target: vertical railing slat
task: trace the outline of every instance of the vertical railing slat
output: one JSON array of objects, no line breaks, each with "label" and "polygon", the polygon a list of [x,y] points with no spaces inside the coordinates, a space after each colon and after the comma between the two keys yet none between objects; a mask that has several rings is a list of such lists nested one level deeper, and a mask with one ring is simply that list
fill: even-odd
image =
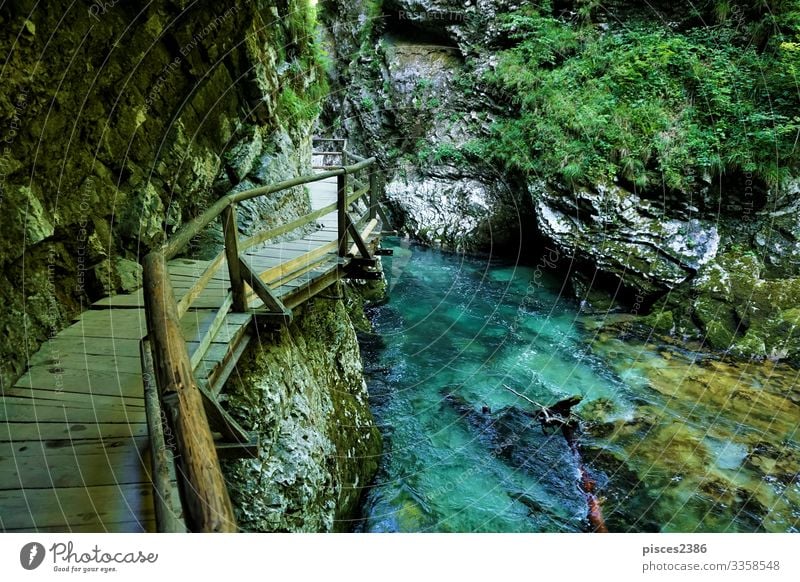
[{"label": "vertical railing slat", "polygon": [[342,174],[337,177],[337,206],[338,228],[338,256],[343,257],[347,255],[348,249],[348,243],[347,220],[346,214],[347,210],[347,190],[348,178],[347,174]]},{"label": "vertical railing slat", "polygon": [[369,177],[370,184],[369,203],[369,219],[372,220],[376,218],[379,199],[380,181],[379,183],[378,174],[373,167]]},{"label": "vertical railing slat", "polygon": [[225,246],[225,250],[233,299],[232,310],[241,313],[247,311],[247,296],[243,279],[241,275],[239,259],[238,233],[236,207],[233,203],[222,211],[222,218]]}]

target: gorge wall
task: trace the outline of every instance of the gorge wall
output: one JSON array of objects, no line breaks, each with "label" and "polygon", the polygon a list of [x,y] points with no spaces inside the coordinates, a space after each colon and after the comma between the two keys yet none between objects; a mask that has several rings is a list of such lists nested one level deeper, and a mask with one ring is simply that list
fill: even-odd
[{"label": "gorge wall", "polygon": [[[540,262],[569,280],[571,292],[586,312],[637,315],[625,332],[666,335],[677,341],[696,341],[732,357],[800,361],[797,306],[800,302],[800,208],[796,201],[797,94],[789,81],[797,69],[796,18],[781,5],[768,10],[743,2],[702,2],[686,12],[665,3],[544,2],[534,6],[500,0],[393,0],[350,2],[323,2],[328,48],[340,66],[330,80],[335,98],[323,113],[333,129],[378,154],[390,177],[386,193],[404,232],[422,242],[454,250],[497,253],[532,263]],[[759,76],[766,67],[776,75]]]}]

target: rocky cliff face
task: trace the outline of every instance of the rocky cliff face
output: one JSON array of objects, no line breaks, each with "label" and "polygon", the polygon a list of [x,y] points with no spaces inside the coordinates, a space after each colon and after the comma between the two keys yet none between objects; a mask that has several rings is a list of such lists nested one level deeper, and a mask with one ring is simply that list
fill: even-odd
[{"label": "rocky cliff face", "polygon": [[[324,20],[342,78],[331,79],[341,97],[326,110],[327,119],[342,119],[340,130],[367,151],[377,152],[391,176],[386,193],[404,232],[424,242],[467,251],[522,250],[522,256],[533,262],[544,251],[547,265],[569,279],[574,296],[589,310],[625,311],[646,316],[642,321],[654,332],[701,341],[714,349],[742,357],[766,357],[797,360],[800,354],[791,335],[797,322],[791,308],[800,252],[800,210],[791,189],[785,192],[771,191],[747,174],[718,180],[698,175],[695,191],[679,192],[654,188],[645,191],[625,181],[590,184],[567,184],[551,179],[524,179],[483,163],[479,152],[470,151],[472,140],[485,136],[498,116],[515,116],[513,95],[499,94],[483,82],[485,74],[497,68],[496,52],[510,45],[500,26],[501,17],[518,8],[518,3],[490,0],[459,3],[442,0],[388,0],[381,2],[326,2]],[[616,1],[608,9],[623,19],[632,8]],[[579,7],[560,2],[563,17],[575,19]],[[657,3],[650,8],[666,16],[673,13],[669,5]]]},{"label": "rocky cliff face", "polygon": [[[0,100],[0,301],[4,306],[0,319],[0,380],[5,383],[21,372],[30,353],[96,299],[107,294],[135,289],[142,277],[137,259],[219,196],[232,188],[297,175],[308,158],[308,136],[314,110],[300,95],[318,96],[321,78],[307,8],[298,0],[271,2],[187,3],[161,0],[140,8],[129,3],[51,2],[46,9],[31,2],[5,3],[0,10],[0,51],[7,59],[0,73],[3,89]],[[252,221],[264,217],[274,220],[303,211],[307,203],[296,192],[261,202],[252,209]]]},{"label": "rocky cliff face", "polygon": [[329,2],[323,3],[323,18],[331,53],[336,56],[340,72],[331,78],[335,99],[329,103],[325,116],[334,127],[340,123],[342,131],[362,150],[378,156],[389,177],[385,193],[400,229],[421,241],[452,250],[479,251],[516,249],[531,230],[527,222],[531,200],[497,169],[485,164],[464,165],[446,156],[482,133],[491,121],[487,108],[464,100],[461,83],[467,78],[467,39],[474,30],[465,24],[467,17],[476,13],[478,6],[439,2]]},{"label": "rocky cliff face", "polygon": [[356,335],[343,302],[337,298],[322,297],[304,305],[291,326],[256,347],[226,390],[228,408],[246,427],[260,435],[260,453],[259,458],[226,463],[225,469],[240,525],[245,531],[298,532],[343,531],[352,529],[359,500],[376,472],[381,451],[381,439],[370,410]]}]

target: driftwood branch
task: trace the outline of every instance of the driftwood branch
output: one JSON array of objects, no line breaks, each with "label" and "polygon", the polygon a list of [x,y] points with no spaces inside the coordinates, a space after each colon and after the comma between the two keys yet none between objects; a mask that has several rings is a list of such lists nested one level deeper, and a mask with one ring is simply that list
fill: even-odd
[{"label": "driftwood branch", "polygon": [[[540,409],[536,415],[544,426],[563,425],[567,425],[570,421],[571,411],[571,407],[580,402],[580,397],[572,397],[561,401],[550,407],[546,406],[503,384],[504,388],[519,397],[534,405]],[[563,410],[566,410],[566,415],[562,414]]]}]

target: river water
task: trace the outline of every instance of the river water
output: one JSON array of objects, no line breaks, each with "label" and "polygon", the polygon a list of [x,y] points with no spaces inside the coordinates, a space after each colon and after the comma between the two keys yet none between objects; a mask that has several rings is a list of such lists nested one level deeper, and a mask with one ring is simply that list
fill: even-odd
[{"label": "river water", "polygon": [[[387,239],[383,245],[396,251],[383,262],[391,288],[390,301],[371,313],[376,334],[361,339],[373,411],[384,437],[385,450],[378,476],[364,503],[361,530],[375,532],[556,532],[589,531],[588,500],[581,468],[593,483],[605,523],[610,531],[796,531],[800,524],[800,391],[796,369],[771,363],[726,363],[704,352],[610,329],[625,316],[586,315],[561,291],[562,281],[531,267],[462,257]],[[575,410],[581,419],[577,455],[560,431],[546,431],[528,414],[537,408],[507,388],[548,406],[569,396],[583,397]]]}]

